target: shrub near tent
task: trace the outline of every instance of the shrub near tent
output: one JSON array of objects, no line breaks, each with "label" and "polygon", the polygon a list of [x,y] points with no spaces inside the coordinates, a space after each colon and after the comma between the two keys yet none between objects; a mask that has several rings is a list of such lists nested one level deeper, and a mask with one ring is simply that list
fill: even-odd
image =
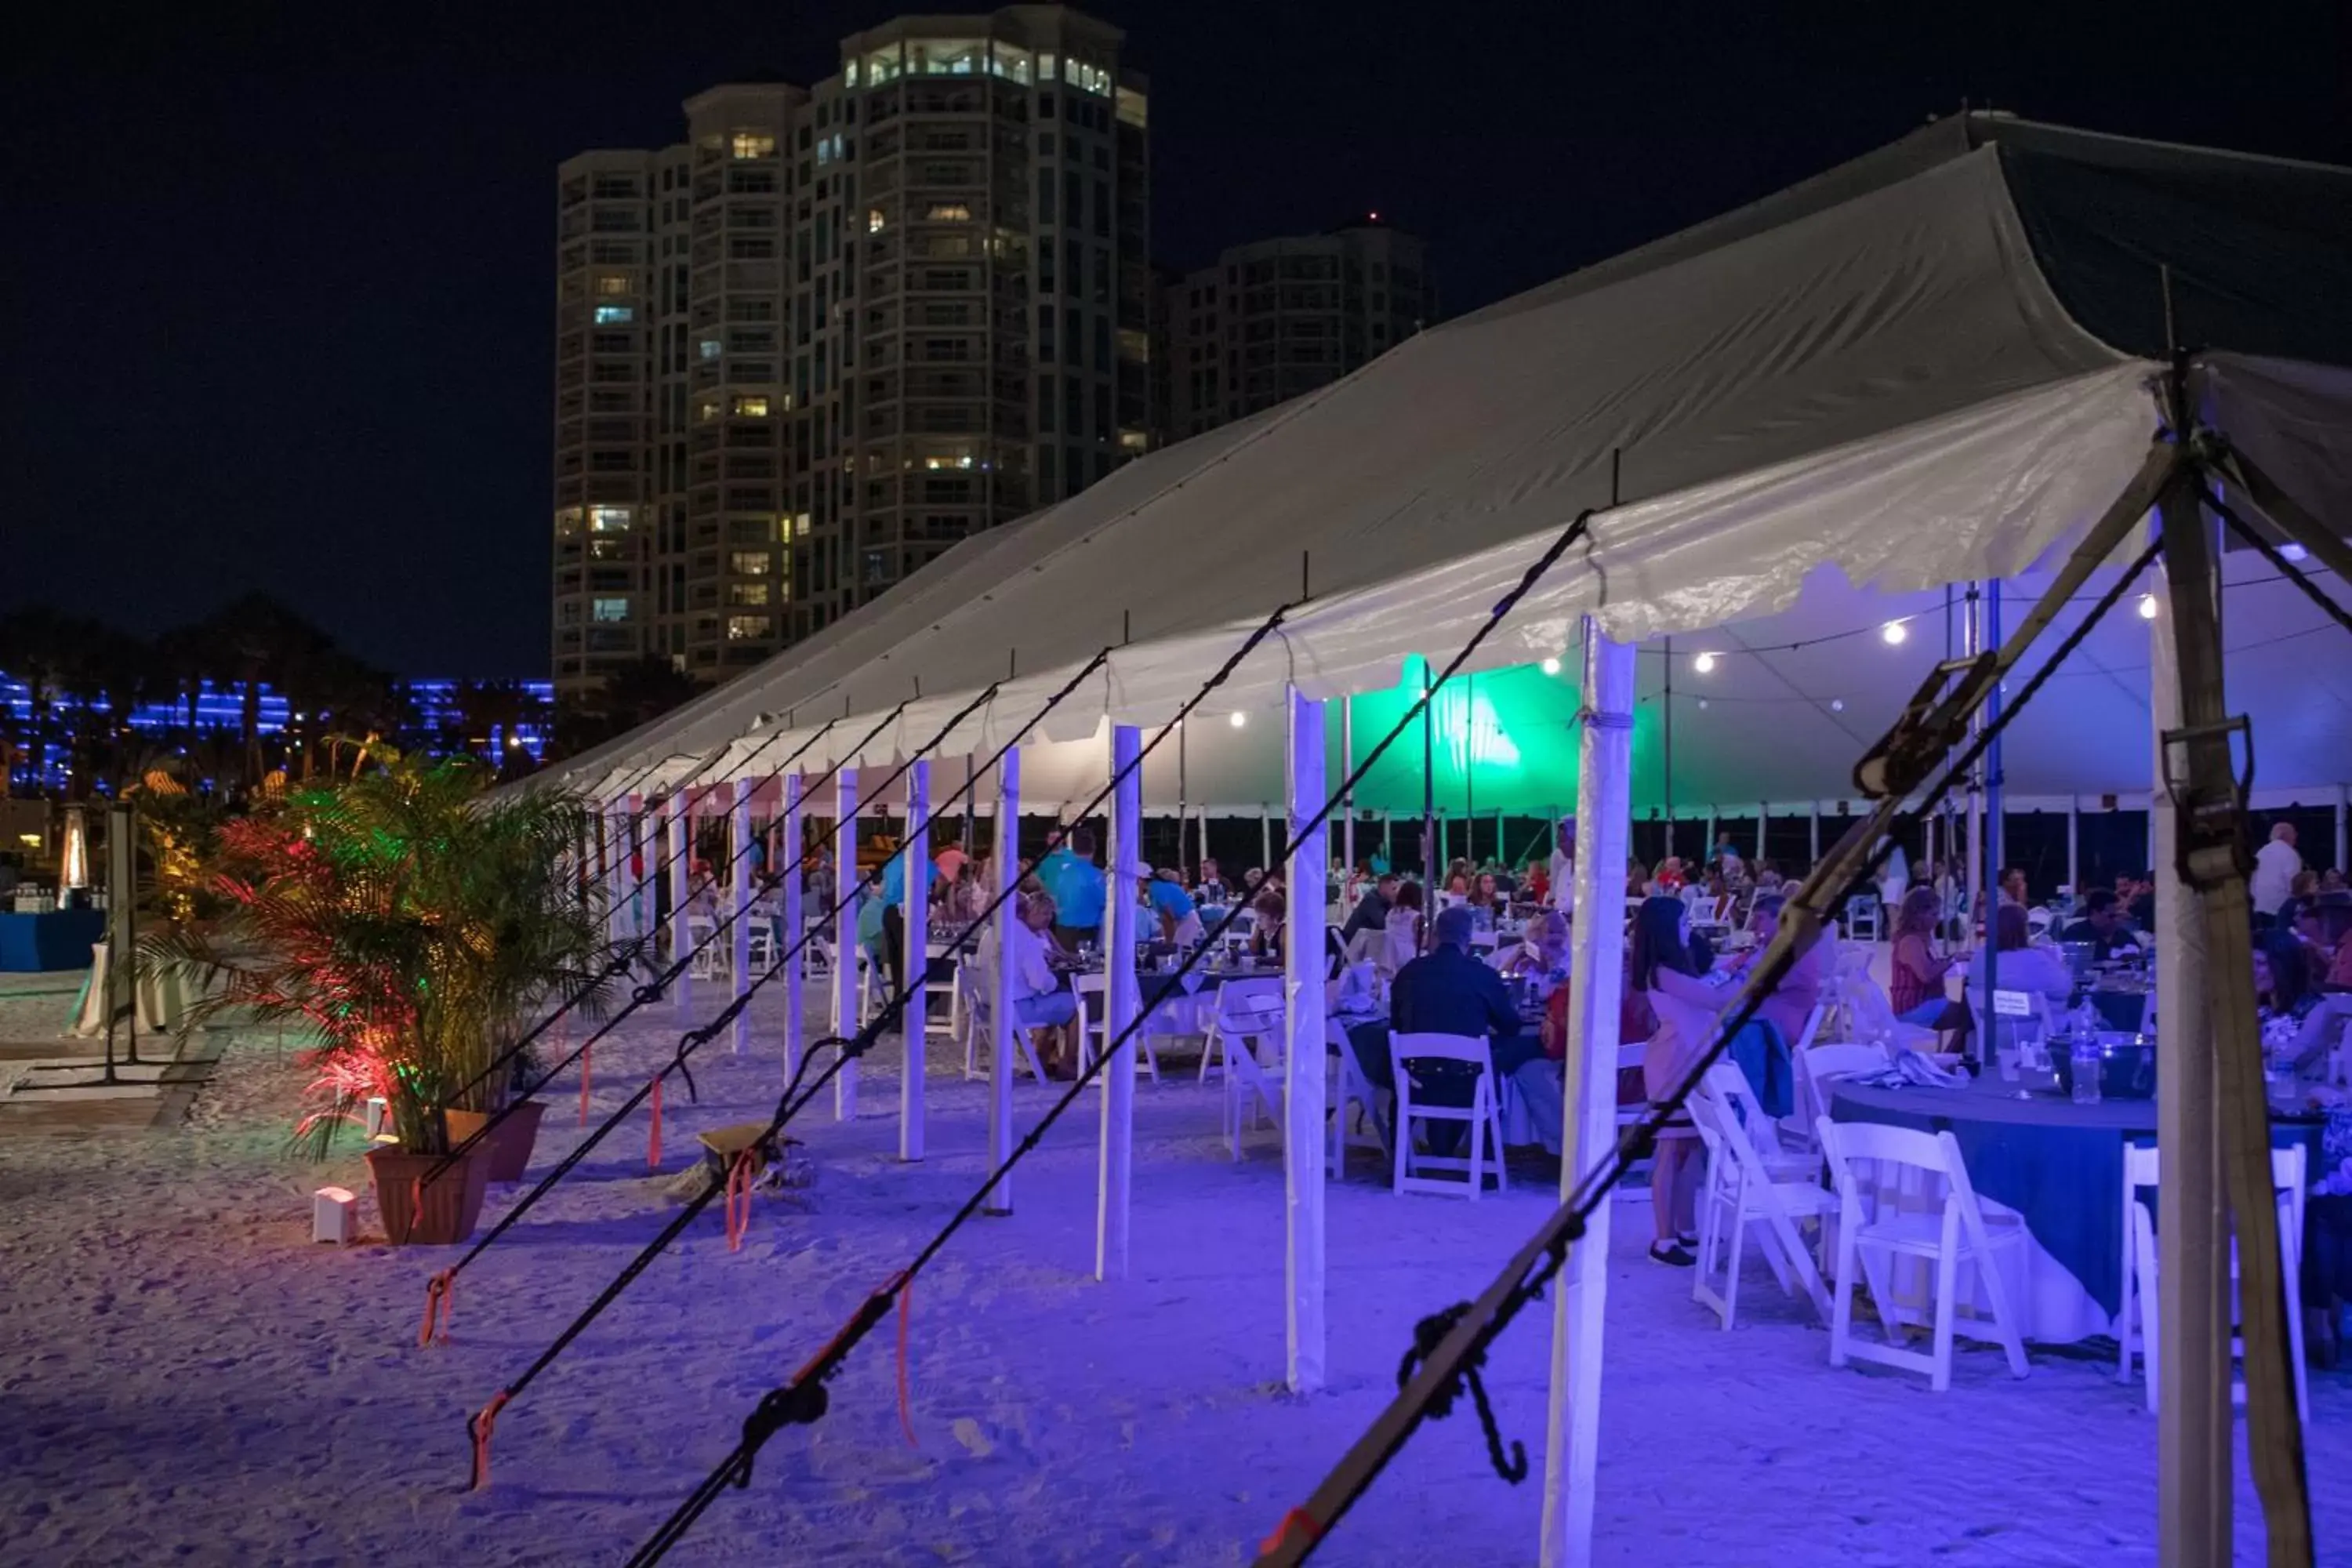
[{"label": "shrub near tent", "polygon": [[463,1137],[458,1118],[495,1115],[530,1081],[529,1053],[506,1060],[508,1048],[547,1005],[580,992],[579,1011],[597,1017],[614,983],[604,973],[609,949],[601,903],[581,898],[561,869],[580,841],[587,814],[577,798],[553,790],[487,799],[489,773],[469,758],[428,762],[378,750],[357,776],[294,790],[224,826],[206,879],[224,912],[149,939],[141,955],[149,967],[186,969],[207,983],[199,1017],[236,1010],[256,1023],[294,1026],[313,1032],[311,1106],[294,1130],[297,1146],[321,1158],[373,1097],[387,1102],[388,1130],[368,1152],[381,1215],[394,1242],[457,1242],[472,1232],[486,1180],[526,1163],[536,1116],[509,1118],[515,1143],[494,1139],[467,1157],[465,1177],[418,1191],[416,1178]]}]

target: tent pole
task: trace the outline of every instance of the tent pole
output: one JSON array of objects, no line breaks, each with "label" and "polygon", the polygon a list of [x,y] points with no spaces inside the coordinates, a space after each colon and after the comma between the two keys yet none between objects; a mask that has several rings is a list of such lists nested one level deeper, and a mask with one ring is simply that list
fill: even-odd
[{"label": "tent pole", "polygon": [[1270,808],[1262,805],[1260,814],[1261,823],[1261,853],[1259,864],[1267,876],[1273,875],[1276,869],[1272,863],[1273,838],[1271,824],[1272,820]]},{"label": "tent pole", "polygon": [[[859,801],[857,769],[845,765],[835,773],[835,880],[832,901],[840,910],[835,918],[836,959],[834,976],[834,1032],[844,1038],[855,1037],[858,1027],[858,948],[852,896],[860,884],[856,860]],[[845,1063],[835,1079],[835,1121],[854,1121],[857,1114],[857,1063],[853,1059]]]},{"label": "tent pole", "polygon": [[1809,874],[1813,865],[1817,865],[1821,859],[1820,816],[1819,801],[1808,801],[1809,832]]},{"label": "tent pole", "polygon": [[2340,871],[2347,869],[2347,792],[2344,786],[2338,785],[2335,808],[2335,839],[2333,867]]},{"label": "tent pole", "polygon": [[[2222,1173],[2218,1053],[2207,1019],[2209,952],[2200,899],[2181,881],[2176,861],[2179,813],[2164,784],[2164,733],[2185,724],[2187,707],[2169,587],[2159,574],[2151,584],[2160,613],[2150,625],[2150,690],[2154,768],[2149,816],[2157,899],[2158,1071],[2174,1089],[2160,1097],[2156,1107],[2162,1172],[2158,1193],[2159,1325],[2155,1354],[2164,1392],[2158,1413],[2159,1562],[2167,1568],[2231,1562],[2233,1441],[2227,1267],[2230,1236]],[[2193,492],[2181,510],[2187,529],[2198,527]],[[2169,492],[2160,504],[2168,520],[2177,500]]]},{"label": "tent pole", "polygon": [[929,762],[916,761],[908,771],[901,911],[902,974],[891,977],[910,994],[899,1019],[905,1051],[900,1089],[898,1154],[902,1162],[920,1162],[925,1156],[925,1075],[928,1037],[929,910],[930,872]]},{"label": "tent pole", "polygon": [[1476,818],[1475,785],[1475,772],[1477,750],[1475,709],[1475,672],[1465,677],[1462,755],[1464,767],[1465,800],[1464,858],[1469,861],[1475,873],[1476,864],[1475,826]]},{"label": "tent pole", "polygon": [[1391,810],[1381,813],[1381,852],[1383,859],[1392,870],[1394,867],[1392,838],[1393,835],[1394,814]]},{"label": "tent pole", "polygon": [[[1176,865],[1180,880],[1190,886],[1192,874],[1186,868],[1196,863],[1188,859],[1185,842],[1187,821],[1188,774],[1188,737],[1185,725],[1178,721],[1178,781]],[[1114,753],[1118,748],[1114,737]]]},{"label": "tent pole", "polygon": [[627,913],[628,893],[632,884],[627,876],[629,862],[627,847],[628,797],[623,795],[613,798],[604,816],[604,831],[606,852],[605,868],[608,892],[607,935],[616,944],[632,937]]},{"label": "tent pole", "polygon": [[[1985,940],[1981,947],[1982,959],[1971,978],[1981,978],[1980,1017],[1989,1020],[1996,1017],[1995,994],[1998,986],[1999,944],[1994,929],[1994,910],[1998,904],[2002,867],[2002,757],[2000,740],[1997,735],[1985,752],[1982,763],[1984,782],[1984,871],[1989,886]],[[1983,584],[1984,593],[1977,602],[1979,650],[2000,647],[2000,583],[1997,579]],[[1978,722],[1988,727],[1998,718],[2003,705],[1998,682],[1994,684],[1977,710]],[[1992,1042],[1987,1039],[1977,1042],[1981,1060],[1991,1061]]]},{"label": "tent pole", "polygon": [[[1020,917],[1021,898],[1007,898],[994,915],[993,947],[982,949],[989,955],[990,1107],[988,1157],[992,1168],[1001,1167],[1013,1152],[1013,1087],[1015,1026],[1010,1008],[1013,986],[1012,927]],[[1008,749],[997,764],[998,791],[993,826],[995,887],[988,890],[992,899],[1018,885],[1022,876],[1019,862],[1020,747]],[[983,1212],[1004,1216],[1013,1213],[1013,1186],[1009,1173],[999,1182]]]},{"label": "tent pole", "polygon": [[[1969,899],[1972,922],[1980,914],[1985,925],[1987,948],[1991,945],[1994,901],[1998,899],[1998,868],[1988,859],[1981,787],[1983,770],[1981,763],[1969,776],[1967,804]],[[1973,658],[1983,650],[1979,584],[1971,581],[1966,590],[1961,628],[1964,655]],[[1981,709],[1969,717],[1969,731],[1972,737],[1980,731],[1984,721]]]},{"label": "tent pole", "polygon": [[[803,813],[803,776],[795,771],[781,779],[782,797],[782,840],[773,862],[782,876],[782,930],[778,935],[779,952],[791,951],[804,935],[804,876],[805,843]],[[804,950],[787,961],[785,972],[785,1005],[783,1068],[788,1082],[798,1068],[805,1027],[804,997]]]},{"label": "tent pole", "polygon": [[2067,805],[2067,877],[2069,895],[2079,902],[2082,891],[2079,859],[2079,797],[2069,795]]},{"label": "tent pole", "polygon": [[1755,846],[1755,862],[1760,866],[1767,855],[1769,802],[1759,801]]},{"label": "tent pole", "polygon": [[1675,858],[1675,853],[1673,752],[1674,710],[1673,706],[1673,647],[1671,636],[1664,639],[1664,682],[1662,702],[1663,793],[1664,811],[1664,849],[1663,858]]},{"label": "tent pole", "polygon": [[[750,910],[755,862],[749,852],[751,840],[751,805],[756,781],[748,777],[733,780],[730,829],[730,900],[733,997],[744,997],[750,990]],[[751,1023],[748,1007],[738,1013],[730,1026],[730,1047],[733,1054],[741,1055],[751,1041]]]},{"label": "tent pole", "polygon": [[1715,858],[1719,829],[1719,820],[1717,807],[1711,804],[1707,807],[1706,836],[1702,844],[1701,857],[1703,863],[1712,862]]},{"label": "tent pole", "polygon": [[[1636,649],[1602,637],[1588,620],[1576,812],[1584,841],[1573,874],[1576,928],[1563,1087],[1569,1110],[1562,1128],[1561,1196],[1569,1201],[1583,1171],[1614,1139],[1617,1020],[1622,972],[1630,804],[1631,740],[1636,681]],[[1567,1260],[1554,1304],[1540,1553],[1543,1568],[1584,1568],[1591,1560],[1611,1204],[1601,1204]]]},{"label": "tent pole", "polygon": [[[674,963],[688,952],[692,943],[688,932],[692,828],[687,789],[676,786],[668,798],[666,814],[668,833],[670,927],[669,962]],[[680,971],[674,983],[674,1011],[680,1023],[689,1021],[692,1010],[690,971]]]},{"label": "tent pole", "polygon": [[[1144,882],[1151,876],[1141,851],[1141,768],[1132,766],[1141,754],[1140,729],[1128,726],[1112,727],[1110,763],[1117,782],[1112,794],[1107,847],[1107,900],[1103,935],[1105,957],[1105,1041],[1119,1038],[1141,1011],[1136,960],[1139,922],[1148,917],[1139,900],[1141,889],[1129,871],[1139,869]],[[1100,1133],[1095,1274],[1098,1281],[1125,1277],[1129,1270],[1136,1056],[1137,1043],[1130,1039],[1105,1068]]]},{"label": "tent pole", "polygon": [[[1349,783],[1343,795],[1342,857],[1344,861],[1342,894],[1344,903],[1347,879],[1355,876],[1358,868],[1356,836],[1357,826],[1353,785]],[[1340,765],[1343,780],[1353,777],[1352,697],[1340,698]]]},{"label": "tent pole", "polygon": [[1288,939],[1285,945],[1287,1044],[1284,1056],[1285,1089],[1282,1103],[1286,1188],[1286,1383],[1293,1393],[1313,1393],[1324,1384],[1326,1369],[1324,1189],[1326,1175],[1326,1019],[1325,883],[1328,864],[1326,826],[1301,832],[1325,803],[1325,726],[1322,702],[1304,698],[1294,685],[1288,692],[1287,833],[1293,842],[1286,881]]},{"label": "tent pole", "polygon": [[1424,751],[1423,832],[1420,848],[1424,866],[1424,907],[1426,918],[1433,919],[1437,910],[1436,896],[1441,888],[1442,849],[1438,843],[1434,795],[1433,701],[1428,700],[1433,688],[1433,669],[1425,658],[1423,662],[1423,734]]}]

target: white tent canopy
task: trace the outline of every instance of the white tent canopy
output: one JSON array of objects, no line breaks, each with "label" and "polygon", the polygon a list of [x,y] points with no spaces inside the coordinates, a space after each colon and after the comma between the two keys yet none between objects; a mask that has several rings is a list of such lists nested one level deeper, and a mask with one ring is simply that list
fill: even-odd
[{"label": "white tent canopy", "polygon": [[[789,733],[743,766],[757,777],[833,719],[803,765],[829,765],[902,702],[906,708],[851,760],[881,763],[916,749],[992,679],[1003,684],[935,753],[984,752],[1010,738],[1099,649],[1116,649],[1038,733],[1066,742],[1170,716],[1277,606],[1295,607],[1202,711],[1276,710],[1286,682],[1325,698],[1394,688],[1413,655],[1448,656],[1577,515],[1595,508],[1591,544],[1564,557],[1481,652],[1480,668],[1526,665],[1565,650],[1585,612],[1621,639],[1707,632],[1772,647],[1932,611],[1906,656],[1854,639],[1723,666],[1719,701],[1676,680],[1677,798],[1815,798],[1845,794],[1844,770],[1940,649],[1943,584],[2023,574],[2116,497],[2159,430],[2150,382],[2162,366],[2095,339],[2059,300],[2017,199],[2017,138],[2038,158],[2095,167],[2156,155],[2142,145],[1973,118],[1944,123],[1739,213],[1416,337],[1328,390],[1129,465],[1078,497],[960,546],[879,601],[674,714],[553,773],[564,782],[609,789],[662,757],[702,758],[765,719]],[[2203,401],[2315,510],[2352,489],[2352,375],[2216,351],[2198,364]],[[2147,787],[2147,743],[2132,732],[2144,655],[2126,630],[2086,650],[2060,712],[2029,721],[2011,758],[2012,789],[2050,795]],[[2316,785],[2348,778],[2342,683],[2314,674],[2293,642],[2269,642],[2281,715],[2261,723],[2263,778]],[[1279,744],[1249,736],[1236,780],[1203,735],[1196,800],[1275,799]],[[2316,621],[2284,584],[2252,584],[2231,634],[2242,649]],[[2157,149],[2199,175],[2261,176],[2279,164]],[[1156,767],[1150,799],[1173,802]]]}]

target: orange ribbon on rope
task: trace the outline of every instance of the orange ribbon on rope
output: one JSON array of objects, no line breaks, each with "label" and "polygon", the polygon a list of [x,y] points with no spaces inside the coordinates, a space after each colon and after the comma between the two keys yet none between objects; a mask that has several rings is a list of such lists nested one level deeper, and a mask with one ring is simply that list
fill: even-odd
[{"label": "orange ribbon on rope", "polygon": [[740,1251],[748,1228],[751,1209],[753,1170],[753,1151],[747,1149],[739,1152],[728,1173],[724,1198],[726,1232],[730,1253]]},{"label": "orange ribbon on rope", "polygon": [[649,1169],[660,1167],[662,1153],[663,1094],[661,1076],[656,1075],[651,1086],[651,1124],[647,1156]]},{"label": "orange ribbon on rope", "polygon": [[420,1348],[435,1343],[447,1344],[448,1341],[448,1324],[454,1307],[455,1268],[444,1269],[431,1278],[427,1282],[425,1313],[418,1341]]},{"label": "orange ribbon on rope", "polygon": [[497,1416],[511,1397],[510,1390],[501,1389],[487,1405],[469,1420],[468,1426],[473,1442],[472,1471],[468,1490],[481,1490],[488,1484],[490,1443]]},{"label": "orange ribbon on rope", "polygon": [[903,1432],[910,1448],[920,1447],[911,1425],[908,1367],[908,1336],[911,1314],[912,1277],[902,1276],[898,1296],[898,1323],[897,1341],[897,1384],[898,1405]]},{"label": "orange ribbon on rope", "polygon": [[582,1055],[579,1099],[579,1125],[585,1127],[588,1121],[593,1078],[593,1045],[584,1047]]},{"label": "orange ribbon on rope", "polygon": [[1323,1535],[1323,1528],[1304,1507],[1294,1507],[1284,1517],[1274,1531],[1261,1542],[1261,1552],[1272,1553],[1296,1535],[1305,1543],[1311,1544]]}]

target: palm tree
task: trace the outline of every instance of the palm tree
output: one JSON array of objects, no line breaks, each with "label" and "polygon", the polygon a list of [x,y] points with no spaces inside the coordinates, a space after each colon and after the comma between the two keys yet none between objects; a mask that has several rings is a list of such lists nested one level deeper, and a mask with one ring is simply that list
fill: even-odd
[{"label": "palm tree", "polygon": [[245,595],[216,611],[194,630],[218,648],[227,671],[242,687],[241,732],[244,744],[246,784],[257,787],[267,772],[259,738],[260,697],[265,685],[283,688],[291,671],[324,656],[332,646],[327,637],[273,597],[258,593]]},{"label": "palm tree", "polygon": [[47,763],[55,703],[75,665],[75,650],[86,630],[86,625],[44,606],[32,606],[0,616],[0,667],[26,686],[28,700],[26,728],[37,791]]}]

